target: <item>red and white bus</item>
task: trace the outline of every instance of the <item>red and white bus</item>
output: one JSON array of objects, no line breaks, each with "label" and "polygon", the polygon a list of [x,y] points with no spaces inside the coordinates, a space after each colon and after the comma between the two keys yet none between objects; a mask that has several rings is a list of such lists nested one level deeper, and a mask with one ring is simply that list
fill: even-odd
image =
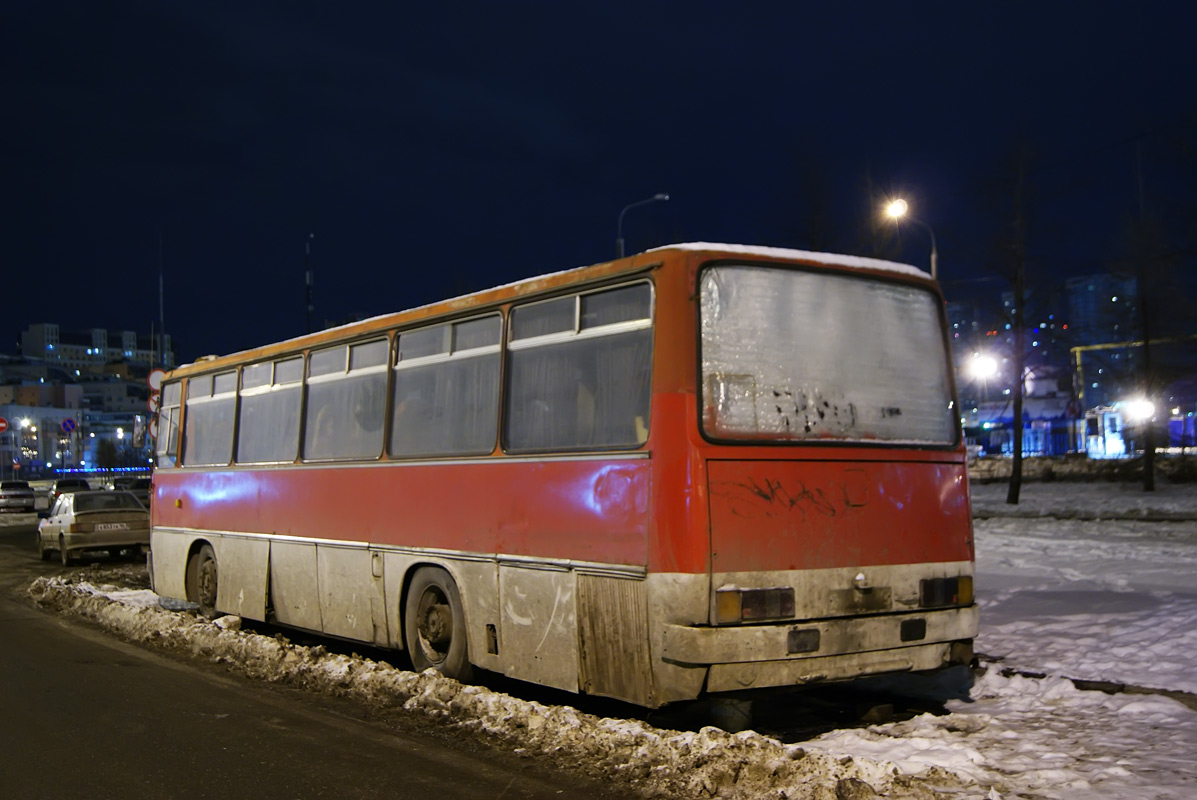
[{"label": "red and white bus", "polygon": [[966,466],[941,296],[931,277],[912,267],[878,260],[759,247],[691,244],[666,247],[607,263],[565,271],[179,368],[164,379],[153,491],[151,577],[159,595],[194,601],[207,613],[228,613],[409,651],[413,663],[466,681],[475,667],[574,692],[610,696],[648,707],[715,694],[895,672],[931,670],[970,660],[979,617],[973,598],[974,555]]}]

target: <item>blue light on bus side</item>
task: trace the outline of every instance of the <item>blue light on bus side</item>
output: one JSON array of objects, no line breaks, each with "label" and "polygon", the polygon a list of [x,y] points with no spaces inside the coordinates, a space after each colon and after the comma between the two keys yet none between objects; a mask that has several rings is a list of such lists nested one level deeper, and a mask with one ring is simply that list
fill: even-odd
[{"label": "blue light on bus side", "polygon": [[256,478],[249,473],[209,474],[204,480],[188,484],[187,494],[196,508],[200,508],[209,505],[240,501],[257,497],[259,487]]}]

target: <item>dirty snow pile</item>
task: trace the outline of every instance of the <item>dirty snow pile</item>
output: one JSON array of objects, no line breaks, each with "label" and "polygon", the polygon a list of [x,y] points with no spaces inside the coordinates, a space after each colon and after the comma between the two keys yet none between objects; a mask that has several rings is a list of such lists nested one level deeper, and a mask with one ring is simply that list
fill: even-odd
[{"label": "dirty snow pile", "polygon": [[[417,675],[371,661],[242,631],[233,616],[210,622],[188,613],[164,611],[151,592],[129,592],[68,578],[40,579],[29,590],[40,604],[90,618],[127,637],[223,662],[251,676],[359,698],[377,707],[400,708],[486,734],[505,748],[531,755],[555,755],[653,796],[675,798],[922,798],[1178,800],[1197,797],[1197,670],[1190,665],[1197,646],[1197,594],[1191,580],[1197,572],[1197,486],[1166,486],[1148,500],[1124,486],[1055,483],[1024,485],[1021,507],[1004,506],[1005,485],[975,486],[977,591],[983,614],[977,647],[986,668],[966,698],[947,701],[947,714],[926,714],[903,721],[839,730],[790,746],[751,731],[733,734],[709,727],[692,733],[662,730],[640,721],[598,718],[569,707],[547,706],[446,679],[431,671]],[[1083,516],[1099,508],[1132,516],[1145,504],[1166,513],[1166,522]],[[1129,685],[1126,692],[1082,691],[1083,680]],[[933,683],[908,678],[902,690],[933,689]]]},{"label": "dirty snow pile", "polygon": [[177,651],[181,650],[232,666],[248,676],[359,699],[376,708],[397,708],[441,719],[465,729],[483,732],[517,753],[563,757],[609,779],[620,780],[649,796],[688,798],[775,798],[779,800],[888,797],[929,799],[938,796],[927,787],[932,785],[954,797],[984,797],[949,773],[934,767],[921,767],[914,777],[883,761],[830,753],[782,743],[750,731],[731,734],[710,726],[696,732],[663,731],[641,721],[602,718],[565,706],[546,706],[476,686],[465,686],[430,669],[419,675],[360,657],[329,653],[322,647],[299,646],[284,639],[241,631],[239,618],[228,616],[209,621],[184,612],[171,612],[157,606],[158,597],[148,590],[130,592],[73,578],[38,578],[29,594],[41,605],[92,620],[132,640]]}]

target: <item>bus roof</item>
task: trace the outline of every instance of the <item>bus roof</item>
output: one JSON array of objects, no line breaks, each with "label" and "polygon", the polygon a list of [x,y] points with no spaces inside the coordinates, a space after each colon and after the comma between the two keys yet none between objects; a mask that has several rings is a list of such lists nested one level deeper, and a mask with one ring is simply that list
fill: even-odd
[{"label": "bus roof", "polygon": [[810,262],[844,267],[865,269],[896,273],[926,279],[932,277],[927,272],[908,264],[873,258],[764,246],[742,245],[697,242],[663,246],[645,252],[650,253],[665,250],[681,250],[714,252]]},{"label": "bus roof", "polygon": [[639,272],[658,263],[667,251],[703,252],[714,256],[739,255],[893,273],[930,281],[929,273],[910,265],[873,258],[763,246],[695,242],[666,245],[621,259],[562,270],[516,281],[476,292],[407,309],[387,313],[366,319],[221,356],[210,355],[176,368],[175,373],[189,374],[228,364],[234,365],[251,358],[265,358],[310,347],[319,347],[344,338],[372,332],[400,316],[410,317],[410,322],[418,322],[422,317],[435,318],[447,313],[465,312],[524,295],[555,289],[566,283],[564,276],[586,272],[588,278],[597,279]]}]

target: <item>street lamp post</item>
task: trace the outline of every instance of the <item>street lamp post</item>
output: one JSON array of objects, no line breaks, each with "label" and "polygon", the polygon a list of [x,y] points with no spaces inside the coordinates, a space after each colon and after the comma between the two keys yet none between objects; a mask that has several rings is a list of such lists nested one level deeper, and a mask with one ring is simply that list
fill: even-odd
[{"label": "street lamp post", "polygon": [[629,209],[639,206],[658,201],[669,201],[669,194],[659,193],[651,197],[643,200],[632,203],[624,207],[619,214],[617,226],[617,257],[623,258],[624,254],[624,239],[622,233],[622,226],[624,216]]},{"label": "street lamp post", "polygon": [[908,203],[904,200],[899,198],[892,201],[886,206],[886,214],[896,222],[904,218],[921,226],[927,230],[931,240],[930,270],[932,278],[937,280],[937,247],[935,234],[930,225],[908,213]]},{"label": "street lamp post", "polygon": [[306,302],[306,332],[311,334],[312,330],[311,316],[314,308],[312,300],[313,277],[310,259],[310,245],[315,233],[311,233],[305,243],[305,258],[304,262],[305,266]]}]

